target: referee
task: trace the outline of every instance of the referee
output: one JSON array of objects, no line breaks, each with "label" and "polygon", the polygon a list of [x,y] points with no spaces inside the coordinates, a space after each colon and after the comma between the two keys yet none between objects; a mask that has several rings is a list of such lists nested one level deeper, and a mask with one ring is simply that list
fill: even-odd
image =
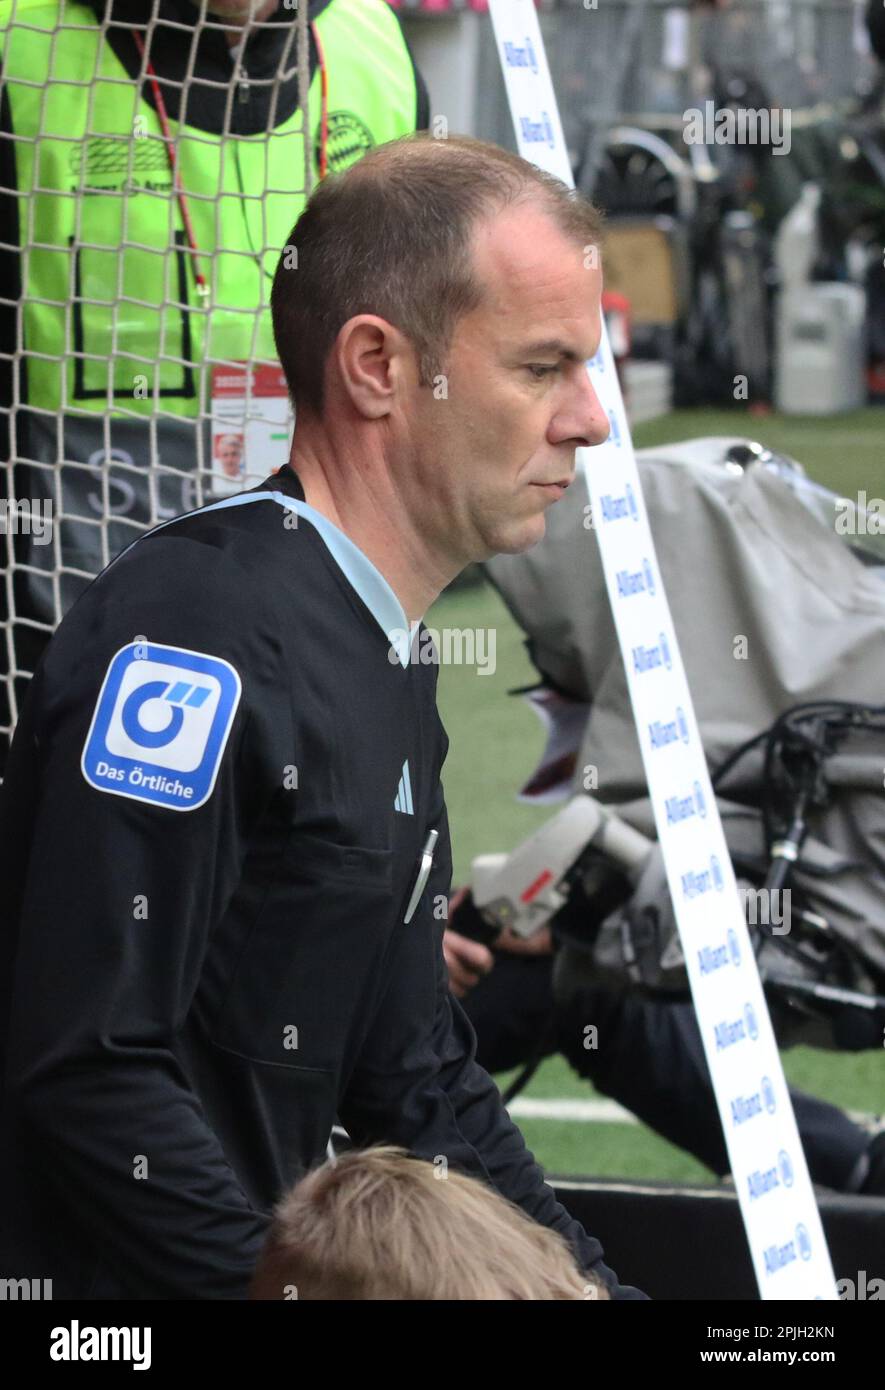
[{"label": "referee", "polygon": [[558,1204],[474,1055],[475,1035],[448,987],[441,944],[452,864],[440,773],[447,746],[419,619],[465,563],[529,546],[544,534],[544,514],[573,476],[575,447],[601,442],[609,428],[584,367],[601,335],[596,212],[520,158],[467,138],[438,141],[419,135],[378,147],[352,168],[320,184],[289,238],[299,255],[281,259],[271,295],[276,340],[298,417],[291,461],[261,486],[159,525],[116,558],[72,607],[41,660],[15,734],[0,806],[0,863],[3,879],[0,1016],[5,1082],[0,1130],[3,1276],[52,1279],[53,1297],[242,1299],[275,1203],[301,1174],[322,1159],[336,1114],[356,1144],[395,1143],[430,1162],[476,1175],[570,1241],[581,1263],[622,1298],[642,1298],[602,1263],[602,1249]]}]

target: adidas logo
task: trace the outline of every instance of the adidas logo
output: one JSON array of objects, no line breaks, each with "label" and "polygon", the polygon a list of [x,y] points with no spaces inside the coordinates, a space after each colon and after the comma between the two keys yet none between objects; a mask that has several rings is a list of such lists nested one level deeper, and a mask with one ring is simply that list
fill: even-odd
[{"label": "adidas logo", "polygon": [[409,815],[413,815],[414,811],[410,779],[408,759],[404,763],[394,803],[394,810]]}]

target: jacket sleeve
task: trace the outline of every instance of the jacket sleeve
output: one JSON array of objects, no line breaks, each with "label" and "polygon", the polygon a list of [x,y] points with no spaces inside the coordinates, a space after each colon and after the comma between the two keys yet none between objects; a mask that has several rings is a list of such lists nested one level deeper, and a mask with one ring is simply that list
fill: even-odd
[{"label": "jacket sleeve", "polygon": [[489,1183],[538,1222],[559,1232],[570,1242],[580,1266],[608,1285],[614,1298],[645,1299],[638,1290],[618,1284],[617,1277],[603,1262],[602,1248],[559,1203],[504,1107],[498,1087],[475,1059],[476,1038],[469,1020],[450,991],[442,946],[445,914],[434,915],[450,890],[451,858],[447,817],[441,786],[432,823],[440,832],[438,859],[422,899],[422,911],[408,925],[398,924],[389,962],[386,991],[340,1109],[341,1120],[355,1143],[392,1142],[431,1162],[444,1156],[448,1164]]},{"label": "jacket sleeve", "polygon": [[[288,688],[277,633],[260,618],[268,599],[248,594],[249,575],[221,550],[184,539],[150,538],[94,583],[68,616],[46,652],[29,697],[31,708],[21,731],[38,763],[34,824],[18,916],[21,934],[11,1016],[8,1083],[37,1152],[47,1155],[46,1176],[136,1297],[244,1298],[269,1218],[252,1208],[204,1114],[173,1043],[194,1003],[212,925],[220,919],[237,885],[252,828],[275,794],[285,795],[280,739],[291,748],[291,706],[272,702]],[[193,809],[179,810],[95,788],[81,770],[81,755],[109,663],[122,646],[142,638],[230,662],[241,678],[241,695],[208,800]]]}]

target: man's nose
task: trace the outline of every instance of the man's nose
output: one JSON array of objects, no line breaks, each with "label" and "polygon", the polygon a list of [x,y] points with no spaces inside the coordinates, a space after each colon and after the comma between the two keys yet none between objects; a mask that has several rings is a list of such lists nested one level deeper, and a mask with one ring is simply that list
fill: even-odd
[{"label": "man's nose", "polygon": [[576,373],[574,389],[570,395],[568,403],[558,411],[552,423],[552,431],[555,436],[552,442],[560,443],[569,442],[578,447],[591,447],[603,443],[610,434],[611,424],[595,390],[589,373],[584,366]]}]

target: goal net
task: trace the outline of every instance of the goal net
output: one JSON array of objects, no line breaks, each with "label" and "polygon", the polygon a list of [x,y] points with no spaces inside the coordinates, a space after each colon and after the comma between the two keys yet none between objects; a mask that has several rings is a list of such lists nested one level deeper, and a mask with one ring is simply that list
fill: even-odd
[{"label": "goal net", "polygon": [[306,0],[286,0],[266,22],[256,0],[246,39],[209,0],[195,22],[171,22],[157,0],[1,0],[0,5],[0,397],[5,485],[0,505],[0,551],[3,567],[0,764],[37,661],[62,616],[93,577],[138,535],[161,521],[256,483],[287,460],[292,421],[272,336],[268,297],[277,260],[316,177],[311,126],[320,116],[301,100],[313,77]]}]

